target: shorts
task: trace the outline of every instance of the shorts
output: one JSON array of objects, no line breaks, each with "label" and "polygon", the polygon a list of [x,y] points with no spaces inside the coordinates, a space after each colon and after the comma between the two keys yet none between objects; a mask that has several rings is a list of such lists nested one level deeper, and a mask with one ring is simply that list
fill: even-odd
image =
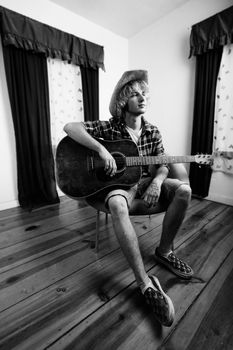
[{"label": "shorts", "polygon": [[[152,177],[142,177],[140,182],[129,189],[114,189],[109,192],[104,194],[102,193],[97,196],[98,201],[103,201],[105,204],[105,206],[108,210],[108,202],[111,197],[115,196],[120,195],[125,198],[130,212],[131,210],[134,211],[133,205],[136,199],[140,199],[152,180]],[[162,184],[161,191],[158,203],[155,207],[158,208],[151,208],[151,213],[159,212],[163,210],[166,210],[169,205],[172,201],[175,195],[176,190],[182,185],[188,183],[177,180],[179,179],[166,178]],[[145,208],[144,209],[146,213],[148,211],[148,207],[144,203]],[[140,205],[140,212],[143,210],[142,205]]]}]

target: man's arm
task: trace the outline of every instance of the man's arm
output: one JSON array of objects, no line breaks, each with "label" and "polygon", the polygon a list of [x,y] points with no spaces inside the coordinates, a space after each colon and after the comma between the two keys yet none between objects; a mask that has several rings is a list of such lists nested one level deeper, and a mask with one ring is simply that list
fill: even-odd
[{"label": "man's arm", "polygon": [[161,185],[166,178],[167,178],[169,171],[168,167],[163,165],[159,167],[156,171],[156,175],[154,177],[153,181],[157,181],[161,183]]},{"label": "man's arm", "polygon": [[[152,206],[156,204],[158,202],[161,191],[161,187],[163,182],[167,177],[169,172],[169,168],[165,165],[161,165],[158,169],[154,167],[150,169],[153,180],[152,181],[146,190],[142,197],[145,202],[146,202],[148,206]],[[153,138],[154,136],[154,147],[152,155],[158,156],[160,155],[164,155],[164,148],[162,140],[162,136],[157,128],[155,128]]]},{"label": "man's arm", "polygon": [[160,166],[157,170],[155,175],[152,181],[146,190],[142,197],[144,201],[149,205],[147,206],[152,206],[156,204],[158,202],[161,191],[161,187],[163,182],[167,177],[169,171],[167,167],[165,166]]},{"label": "man's arm", "polygon": [[88,148],[93,150],[99,153],[104,146],[102,145],[88,133],[83,123],[81,122],[71,122],[73,123],[69,123],[64,126],[64,130],[67,134],[70,137],[77,142]]},{"label": "man's arm", "polygon": [[106,148],[89,134],[86,129],[83,123],[81,122],[72,122],[74,123],[69,123],[64,126],[64,130],[67,134],[70,137],[77,142],[90,149],[95,151],[99,154],[100,158],[104,160],[106,174],[112,176],[114,175],[117,169],[115,161],[111,154],[110,154]]}]

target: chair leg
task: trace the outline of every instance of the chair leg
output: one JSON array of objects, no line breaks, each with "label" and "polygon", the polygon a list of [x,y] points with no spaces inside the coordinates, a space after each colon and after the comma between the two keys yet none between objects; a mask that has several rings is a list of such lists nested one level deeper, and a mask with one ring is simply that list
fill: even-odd
[{"label": "chair leg", "polygon": [[96,215],[96,230],[95,245],[95,249],[96,253],[98,252],[99,244],[99,226],[100,212],[101,211],[97,210]]},{"label": "chair leg", "polygon": [[[100,210],[97,210],[96,213],[96,229],[95,246],[95,250],[97,254],[99,247],[99,236],[100,220]],[[108,221],[108,213],[106,213],[105,216],[105,222],[107,225]]]}]

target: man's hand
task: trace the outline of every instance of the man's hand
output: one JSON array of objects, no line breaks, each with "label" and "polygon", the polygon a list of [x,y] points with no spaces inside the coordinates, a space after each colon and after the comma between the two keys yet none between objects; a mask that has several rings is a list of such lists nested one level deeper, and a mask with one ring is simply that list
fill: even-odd
[{"label": "man's hand", "polygon": [[144,193],[142,197],[142,198],[149,207],[151,207],[155,205],[158,202],[161,191],[161,189],[162,181],[159,180],[155,178],[148,187]]},{"label": "man's hand", "polygon": [[114,176],[117,170],[117,166],[115,160],[109,152],[105,147],[101,147],[99,154],[100,158],[104,161],[104,170],[105,170],[107,175],[112,176],[110,177]]}]

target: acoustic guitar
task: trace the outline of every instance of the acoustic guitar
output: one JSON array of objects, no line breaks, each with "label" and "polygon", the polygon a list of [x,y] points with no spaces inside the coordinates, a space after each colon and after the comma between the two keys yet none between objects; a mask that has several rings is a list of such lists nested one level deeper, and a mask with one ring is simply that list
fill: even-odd
[{"label": "acoustic guitar", "polygon": [[99,142],[102,143],[115,159],[117,167],[117,172],[113,177],[106,175],[103,160],[99,157],[97,153],[83,146],[67,136],[62,139],[58,145],[56,153],[56,174],[58,185],[62,192],[71,197],[78,198],[85,198],[106,189],[123,188],[129,188],[136,184],[140,179],[142,170],[141,167],[145,165],[156,165],[176,163],[186,163],[195,162],[199,164],[212,165],[212,155],[170,156],[139,156],[139,152],[135,143],[128,139],[109,141],[98,139]]}]

